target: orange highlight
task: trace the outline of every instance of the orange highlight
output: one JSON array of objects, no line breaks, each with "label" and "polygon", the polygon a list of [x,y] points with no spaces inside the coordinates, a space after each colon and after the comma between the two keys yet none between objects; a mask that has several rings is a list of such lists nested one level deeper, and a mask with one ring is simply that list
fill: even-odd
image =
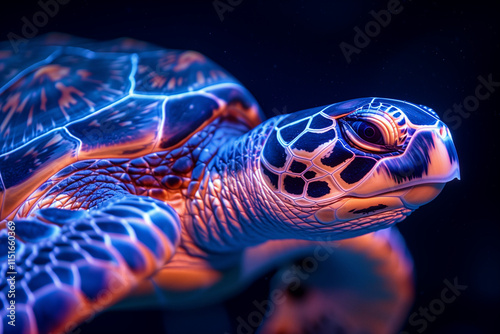
[{"label": "orange highlight", "polygon": [[65,86],[63,83],[59,82],[57,83],[56,84],[56,88],[60,91],[62,95],[58,101],[61,111],[64,115],[67,120],[69,120],[69,115],[67,114],[65,109],[67,109],[73,105],[77,103],[77,101],[72,95],[73,93],[78,95],[82,97],[84,96],[84,93],[74,87],[70,86]]},{"label": "orange highlight", "polygon": [[59,65],[46,65],[37,70],[34,75],[34,78],[37,79],[43,76],[44,76],[48,77],[51,81],[55,82],[60,80],[68,75],[70,71],[70,68],[61,66]]},{"label": "orange highlight", "polygon": [[176,72],[183,71],[184,71],[195,63],[199,63],[202,64],[206,62],[206,60],[204,56],[197,52],[191,51],[187,51],[182,53],[179,57],[177,65],[172,69]]}]

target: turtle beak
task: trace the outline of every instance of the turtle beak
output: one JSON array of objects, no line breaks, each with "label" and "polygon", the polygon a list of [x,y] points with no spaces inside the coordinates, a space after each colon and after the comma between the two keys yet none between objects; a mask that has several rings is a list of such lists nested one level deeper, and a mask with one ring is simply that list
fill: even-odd
[{"label": "turtle beak", "polygon": [[457,153],[449,129],[440,121],[434,126],[426,126],[417,129],[404,153],[398,156],[385,158],[379,162],[369,180],[353,190],[353,194],[360,197],[377,196],[377,190],[380,195],[380,185],[384,184],[385,193],[397,192],[408,208],[414,209],[433,200],[441,191],[446,183],[456,178],[460,180],[460,173]]},{"label": "turtle beak", "polygon": [[[392,174],[400,181],[412,181],[417,184],[426,183],[446,183],[456,178],[460,180],[460,173],[457,153],[449,130],[443,122],[439,121],[437,125],[431,128],[425,127],[416,131],[411,142],[403,155],[391,160],[384,161],[383,166],[394,173]],[[411,161],[411,167],[404,166]]]},{"label": "turtle beak", "polygon": [[[387,169],[393,171],[396,178],[400,181],[408,181],[415,184],[440,183],[446,183],[456,178],[460,181],[460,173],[458,156],[449,130],[443,122],[439,121],[436,126],[431,128],[425,127],[416,131],[405,153],[396,159],[384,161],[383,165]],[[405,168],[405,164],[400,160],[411,161],[413,166],[409,168]]]},{"label": "turtle beak", "polygon": [[456,178],[460,181],[460,172],[457,153],[449,130],[444,123],[439,122],[436,128],[431,132],[433,141],[429,150],[429,159],[427,164],[428,168],[426,175],[421,179],[421,183],[414,186],[405,194],[401,198],[407,207],[412,209],[417,208],[431,201],[437,197],[447,182],[451,181]]}]

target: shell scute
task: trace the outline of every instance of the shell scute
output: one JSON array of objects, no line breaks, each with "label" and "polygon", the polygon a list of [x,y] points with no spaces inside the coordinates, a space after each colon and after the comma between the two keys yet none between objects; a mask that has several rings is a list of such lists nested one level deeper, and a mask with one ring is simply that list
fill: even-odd
[{"label": "shell scute", "polygon": [[[3,184],[9,192],[3,204],[3,212],[12,210],[26,194],[26,189],[36,189],[54,173],[54,169],[59,170],[77,160],[77,154],[80,142],[63,129],[59,129],[41,136],[29,145],[22,146],[6,155],[0,156],[0,169],[2,173]],[[32,177],[34,172],[37,173],[36,177]]]},{"label": "shell scute", "polygon": [[137,93],[152,94],[165,94],[172,95],[202,89],[208,86],[224,83],[238,83],[235,79],[226,73],[222,68],[200,53],[193,51],[167,50],[158,50],[160,51],[144,52],[140,53],[140,57],[137,72],[135,76],[136,84],[135,90]]},{"label": "shell scute", "polygon": [[194,94],[190,96],[184,96],[170,99],[165,106],[165,116],[163,129],[163,133],[160,145],[161,148],[168,148],[176,145],[186,138],[205,123],[212,119],[222,107],[215,99],[205,95]]},{"label": "shell scute", "polygon": [[79,158],[81,159],[102,157],[107,158],[127,156],[126,152],[134,152],[138,155],[150,152],[158,139],[159,135],[158,131],[162,116],[162,100],[154,99],[140,99],[128,98],[120,103],[104,109],[88,118],[85,118],[68,126],[68,131],[81,140],[82,144],[80,149]]},{"label": "shell scute", "polygon": [[64,48],[57,57],[53,57],[50,62],[33,67],[29,67],[18,77],[0,89],[0,135],[2,139],[0,150],[0,154],[7,152],[33,139],[42,134],[87,115],[107,105],[128,94],[131,87],[131,83],[128,78],[132,70],[132,57],[126,54],[111,56],[102,54],[95,54],[84,49]]}]

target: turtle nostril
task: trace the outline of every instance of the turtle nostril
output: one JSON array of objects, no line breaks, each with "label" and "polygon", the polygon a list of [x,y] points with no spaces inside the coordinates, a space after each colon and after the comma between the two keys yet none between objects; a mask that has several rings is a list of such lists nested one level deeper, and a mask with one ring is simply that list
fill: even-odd
[{"label": "turtle nostril", "polygon": [[441,137],[445,137],[446,135],[446,129],[443,125],[439,130],[440,135]]},{"label": "turtle nostril", "polygon": [[451,137],[451,135],[448,128],[447,127],[444,123],[440,122],[438,126],[439,130],[438,132],[441,138]]}]

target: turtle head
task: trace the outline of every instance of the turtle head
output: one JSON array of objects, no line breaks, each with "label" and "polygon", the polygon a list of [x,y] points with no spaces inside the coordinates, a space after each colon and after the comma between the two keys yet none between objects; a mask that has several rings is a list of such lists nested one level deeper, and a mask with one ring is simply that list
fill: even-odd
[{"label": "turtle head", "polygon": [[260,155],[260,171],[265,187],[275,199],[284,204],[298,218],[290,220],[304,228],[312,228],[316,231],[344,232],[353,236],[372,231],[402,220],[413,210],[435,198],[447,182],[459,177],[459,168],[457,154],[449,130],[432,109],[402,101],[379,98],[362,98],[298,112],[287,116],[277,122],[266,141]]}]

